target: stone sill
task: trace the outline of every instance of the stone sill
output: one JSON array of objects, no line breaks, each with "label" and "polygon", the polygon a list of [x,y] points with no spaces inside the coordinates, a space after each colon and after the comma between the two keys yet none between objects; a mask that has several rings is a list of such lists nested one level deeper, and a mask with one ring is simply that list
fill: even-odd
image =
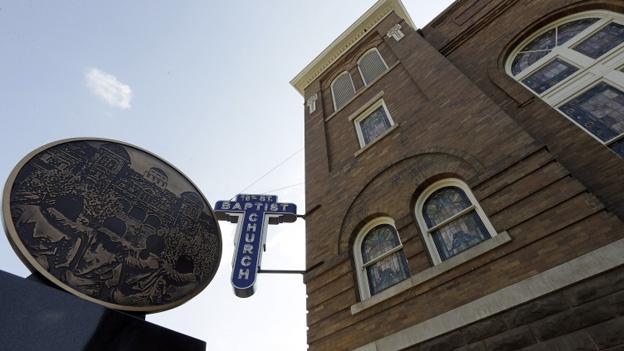
[{"label": "stone sill", "polygon": [[343,110],[355,100],[360,96],[367,91],[376,83],[392,71],[396,67],[399,65],[399,60],[393,64],[382,74],[378,77],[373,80],[370,84],[366,86],[354,95],[349,101],[345,103],[342,107],[335,111],[324,120],[327,122]]},{"label": "stone sill", "polygon": [[459,254],[454,256],[443,262],[418,273],[412,276],[406,280],[391,287],[369,298],[351,306],[351,314],[354,315],[393,297],[409,289],[419,285],[448,271],[460,265],[504,244],[511,241],[511,238],[506,230],[488,240],[474,246]]},{"label": "stone sill", "polygon": [[369,149],[375,144],[377,143],[388,135],[393,131],[398,128],[399,124],[397,123],[380,135],[374,140],[354,153],[354,156],[357,157],[364,152]]}]

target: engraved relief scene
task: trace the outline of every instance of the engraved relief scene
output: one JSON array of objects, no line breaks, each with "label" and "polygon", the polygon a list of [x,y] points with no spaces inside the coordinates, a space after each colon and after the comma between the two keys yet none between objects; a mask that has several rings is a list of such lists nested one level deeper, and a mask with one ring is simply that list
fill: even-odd
[{"label": "engraved relief scene", "polygon": [[155,309],[159,306],[183,301],[201,291],[216,273],[221,255],[221,240],[218,228],[209,205],[190,182],[170,166],[143,151],[113,142],[95,141],[73,141],[54,146],[37,154],[22,167],[13,183],[10,206],[11,217],[19,239],[40,266],[69,287],[98,300],[118,305]]}]

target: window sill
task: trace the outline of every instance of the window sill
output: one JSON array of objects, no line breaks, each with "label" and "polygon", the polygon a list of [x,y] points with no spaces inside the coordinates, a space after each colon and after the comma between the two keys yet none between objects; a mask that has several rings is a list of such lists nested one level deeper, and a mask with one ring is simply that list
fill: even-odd
[{"label": "window sill", "polygon": [[490,251],[512,240],[507,231],[500,233],[492,238],[472,247],[461,253],[448,259],[439,264],[429,268],[369,298],[351,306],[351,314],[354,315],[393,297],[409,289],[419,285],[444,273],[464,263]]},{"label": "window sill", "polygon": [[342,107],[335,111],[325,119],[325,123],[331,119],[335,116],[342,111],[355,100],[364,93],[377,82],[387,75],[389,73],[396,67],[399,65],[399,60],[392,65],[382,74],[378,77],[373,80],[370,84],[364,86],[364,88],[357,92],[350,100],[345,103]]},{"label": "window sill", "polygon": [[369,149],[374,145],[391,133],[393,131],[398,128],[399,124],[397,123],[395,124],[380,135],[374,140],[354,153],[354,156],[357,157],[364,152]]}]

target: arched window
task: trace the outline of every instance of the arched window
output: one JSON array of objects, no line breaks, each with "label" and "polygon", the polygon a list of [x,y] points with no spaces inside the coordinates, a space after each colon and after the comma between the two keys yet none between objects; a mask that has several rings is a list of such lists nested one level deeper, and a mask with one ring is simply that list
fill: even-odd
[{"label": "arched window", "polygon": [[349,72],[345,71],[336,77],[331,84],[331,90],[333,99],[334,107],[334,111],[336,111],[343,107],[344,105],[352,99],[355,94],[355,88],[353,84],[351,76]]},{"label": "arched window", "polygon": [[381,75],[389,68],[383,59],[377,48],[373,48],[365,53],[358,61],[358,68],[362,77],[364,84],[368,86],[372,82]]},{"label": "arched window", "polygon": [[383,217],[374,220],[365,225],[357,236],[354,247],[354,253],[357,269],[357,275],[359,283],[361,297],[364,299],[376,294],[406,279],[409,275],[407,263],[401,242],[393,220],[387,217]]},{"label": "arched window", "polygon": [[610,147],[624,157],[624,15],[608,11],[590,11],[567,17],[541,29],[518,46],[507,61],[507,73],[602,143]]},{"label": "arched window", "polygon": [[428,187],[419,197],[416,204],[416,215],[426,244],[435,265],[483,241],[495,236],[496,232],[466,184],[457,179],[446,179],[435,183]]}]

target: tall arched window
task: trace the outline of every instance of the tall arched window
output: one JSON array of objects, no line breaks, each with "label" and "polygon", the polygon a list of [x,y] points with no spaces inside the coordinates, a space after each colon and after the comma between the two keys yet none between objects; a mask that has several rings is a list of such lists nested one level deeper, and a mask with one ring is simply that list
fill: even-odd
[{"label": "tall arched window", "polygon": [[610,147],[624,157],[624,15],[608,11],[588,11],[564,18],[539,30],[518,46],[507,61],[507,73],[602,143]]},{"label": "tall arched window", "polygon": [[409,275],[407,263],[401,242],[393,220],[388,217],[380,217],[366,224],[357,236],[354,247],[354,253],[357,269],[357,274],[362,300],[380,292],[406,279]]},{"label": "tall arched window", "polygon": [[372,48],[364,54],[361,57],[358,61],[358,68],[362,77],[364,84],[368,86],[377,78],[383,74],[389,68],[383,59],[377,48]]},{"label": "tall arched window", "polygon": [[332,81],[331,85],[331,89],[334,106],[334,111],[336,111],[343,107],[344,105],[352,99],[355,94],[355,89],[350,73],[346,71],[339,75]]},{"label": "tall arched window", "polygon": [[437,182],[426,188],[416,201],[416,216],[426,244],[435,265],[466,250],[475,245],[496,235],[496,232],[470,190],[466,184],[457,179],[447,179]]}]

